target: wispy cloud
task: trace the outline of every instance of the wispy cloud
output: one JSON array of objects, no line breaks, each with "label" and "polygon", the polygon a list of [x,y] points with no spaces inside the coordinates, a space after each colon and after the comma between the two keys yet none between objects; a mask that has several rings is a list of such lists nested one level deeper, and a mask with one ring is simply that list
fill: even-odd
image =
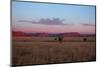
[{"label": "wispy cloud", "polygon": [[81,25],[88,26],[95,26],[95,24],[83,24]]},{"label": "wispy cloud", "polygon": [[34,24],[38,24],[51,25],[74,25],[72,24],[66,24],[62,22],[65,21],[58,18],[48,19],[50,18],[44,19],[43,18],[38,21],[36,21],[32,20],[34,21],[26,20],[19,20],[19,22],[26,22]]}]

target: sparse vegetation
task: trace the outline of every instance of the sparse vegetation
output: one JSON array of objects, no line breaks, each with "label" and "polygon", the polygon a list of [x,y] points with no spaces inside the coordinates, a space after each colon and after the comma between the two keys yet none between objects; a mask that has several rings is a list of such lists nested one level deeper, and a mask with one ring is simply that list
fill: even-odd
[{"label": "sparse vegetation", "polygon": [[39,37],[13,37],[12,50],[12,61],[13,65],[20,65],[35,64],[41,64],[56,63],[70,62],[91,61],[95,61],[96,59],[96,50],[95,37],[87,37],[86,43],[85,41],[84,43],[83,37],[68,37],[64,38],[62,43],[57,42],[59,41],[54,40],[54,37],[41,37],[43,38]]}]

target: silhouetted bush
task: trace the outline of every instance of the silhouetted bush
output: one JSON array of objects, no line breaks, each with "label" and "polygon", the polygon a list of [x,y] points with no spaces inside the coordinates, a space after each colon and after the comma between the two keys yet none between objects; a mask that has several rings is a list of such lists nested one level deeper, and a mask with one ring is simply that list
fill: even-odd
[{"label": "silhouetted bush", "polygon": [[63,37],[61,36],[59,36],[58,39],[59,42],[62,42],[63,41]]},{"label": "silhouetted bush", "polygon": [[87,38],[83,38],[83,41],[86,42],[87,40]]}]

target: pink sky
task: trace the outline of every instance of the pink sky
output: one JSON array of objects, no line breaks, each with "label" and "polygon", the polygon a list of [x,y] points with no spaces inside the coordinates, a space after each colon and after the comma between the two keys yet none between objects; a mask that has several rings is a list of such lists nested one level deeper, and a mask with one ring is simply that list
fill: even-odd
[{"label": "pink sky", "polygon": [[31,32],[44,32],[55,33],[59,33],[72,32],[86,33],[95,33],[95,26],[91,26],[77,25],[70,25],[72,26],[68,25],[53,25],[55,26],[47,25],[36,24],[32,24],[27,26],[22,25],[24,26],[19,25],[19,27],[16,27],[16,26],[12,28],[16,31],[20,31],[33,33]]},{"label": "pink sky", "polygon": [[72,25],[74,24],[70,25],[49,25],[39,24],[35,24],[23,22],[19,22],[15,19],[13,17],[12,22],[12,29],[15,31],[21,31],[30,33],[34,32],[32,33],[39,32],[45,32],[49,33],[47,32],[52,33],[59,33],[72,32],[86,33],[95,33],[95,26],[93,25],[86,25],[80,24],[76,24]]}]

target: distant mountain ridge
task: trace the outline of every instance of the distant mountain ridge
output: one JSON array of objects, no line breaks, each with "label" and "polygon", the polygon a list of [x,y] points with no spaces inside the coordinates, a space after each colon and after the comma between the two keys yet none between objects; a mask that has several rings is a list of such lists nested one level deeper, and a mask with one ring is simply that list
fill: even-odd
[{"label": "distant mountain ridge", "polygon": [[72,32],[60,33],[47,33],[43,32],[37,33],[27,33],[19,31],[12,31],[12,36],[18,37],[23,36],[27,36],[40,37],[53,37],[57,36],[70,37],[74,37],[87,36],[95,36],[95,34],[81,34],[77,32]]}]

